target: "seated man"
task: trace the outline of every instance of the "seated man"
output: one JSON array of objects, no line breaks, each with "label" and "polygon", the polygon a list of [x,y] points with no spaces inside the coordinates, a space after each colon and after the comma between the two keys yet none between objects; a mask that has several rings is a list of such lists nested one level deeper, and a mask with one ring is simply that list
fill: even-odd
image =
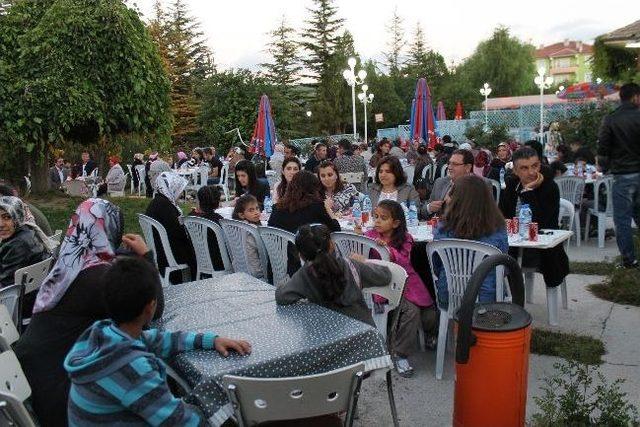
[{"label": "seated man", "polygon": [[[517,203],[528,204],[532,212],[532,222],[538,223],[539,229],[558,229],[559,205],[560,196],[558,186],[554,181],[552,171],[547,167],[542,167],[538,154],[533,148],[523,147],[514,152],[512,159],[513,163],[513,173],[505,178],[506,187],[501,193],[499,206],[505,218],[512,218],[518,216],[516,209]],[[541,250],[537,249],[526,249],[523,254],[523,267],[535,268],[543,274],[546,285],[552,287],[560,285],[569,272],[569,261],[562,244],[553,248]]]},{"label": "seated man", "polygon": [[312,155],[307,161],[304,167],[304,169],[310,172],[315,173],[317,172],[317,168],[320,163],[327,158],[327,153],[328,147],[325,142],[317,142],[314,146],[314,150]]},{"label": "seated man", "polygon": [[57,158],[54,166],[49,169],[49,190],[60,190],[64,182],[66,181],[68,173],[64,166],[64,158]]},{"label": "seated man", "polygon": [[69,395],[68,412],[69,424],[78,426],[119,425],[139,425],[145,422],[151,425],[201,426],[206,425],[206,421],[198,409],[173,396],[167,384],[164,365],[160,358],[169,358],[179,352],[197,349],[214,349],[226,357],[231,349],[243,355],[250,353],[251,349],[249,342],[218,337],[213,333],[162,332],[156,329],[143,330],[152,319],[156,308],[156,292],[159,278],[157,270],[147,261],[133,258],[118,259],[105,274],[106,283],[105,298],[110,319],[96,322],[82,334],[65,359],[64,364],[72,383]]},{"label": "seated man", "polygon": [[209,173],[207,181],[207,185],[212,185],[220,183],[220,175],[223,167],[223,163],[216,155],[215,149],[212,147],[207,147],[203,149],[204,159],[209,167]]}]

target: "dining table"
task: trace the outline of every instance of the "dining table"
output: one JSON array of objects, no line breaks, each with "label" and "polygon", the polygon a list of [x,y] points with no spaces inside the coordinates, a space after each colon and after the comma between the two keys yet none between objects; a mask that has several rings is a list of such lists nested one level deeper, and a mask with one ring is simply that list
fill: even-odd
[{"label": "dining table", "polygon": [[213,426],[220,426],[233,416],[233,408],[223,387],[222,379],[224,375],[232,375],[267,378],[302,376],[322,373],[364,361],[365,371],[389,370],[393,365],[382,336],[374,327],[318,305],[304,301],[284,306],[277,305],[273,286],[244,273],[215,274],[212,278],[163,288],[165,304],[162,318],[153,325],[163,330],[200,332],[211,331],[221,336],[246,340],[252,344],[251,354],[243,356],[233,352],[226,358],[211,350],[198,350],[177,354],[168,364],[192,387],[185,400],[199,407]]}]

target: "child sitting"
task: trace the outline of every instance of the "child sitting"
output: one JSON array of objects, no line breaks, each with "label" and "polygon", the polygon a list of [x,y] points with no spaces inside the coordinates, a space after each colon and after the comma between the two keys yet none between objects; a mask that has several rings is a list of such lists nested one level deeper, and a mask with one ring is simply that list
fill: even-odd
[{"label": "child sitting", "polygon": [[96,322],[82,334],[65,359],[64,366],[71,380],[68,408],[69,425],[83,426],[114,425],[205,425],[206,421],[197,408],[189,405],[172,395],[167,384],[164,365],[160,358],[167,359],[179,352],[197,349],[214,349],[226,357],[231,349],[243,355],[251,353],[249,342],[219,337],[212,333],[163,332],[156,329],[143,330],[153,317],[156,307],[156,290],[160,284],[157,270],[145,260],[125,257],[115,262],[105,274],[105,299],[110,319]]},{"label": "child sitting", "polygon": [[379,203],[374,212],[374,229],[368,231],[364,234],[389,250],[390,260],[404,268],[408,275],[399,309],[399,317],[397,330],[393,334],[392,350],[396,353],[396,369],[401,376],[408,377],[413,374],[413,370],[407,358],[413,351],[416,343],[416,338],[421,322],[424,330],[428,333],[433,330],[436,317],[433,300],[425,285],[410,263],[410,256],[414,238],[408,233],[404,212],[399,202],[384,200]]},{"label": "child sitting", "polygon": [[361,288],[386,286],[391,281],[391,273],[387,267],[361,262],[356,255],[349,259],[335,256],[334,244],[330,237],[330,230],[324,225],[305,225],[298,230],[295,241],[297,250],[305,263],[286,284],[276,288],[275,294],[277,303],[281,305],[290,304],[302,299],[306,299],[312,302],[366,323],[375,326],[370,312],[363,298]]},{"label": "child sitting", "polygon": [[[250,194],[245,194],[236,199],[234,210],[232,214],[233,219],[245,222],[252,225],[257,226],[261,225],[260,219],[261,211],[256,197]],[[246,248],[247,262],[252,276],[262,279],[264,275],[256,242],[253,236],[249,234],[246,238]]]}]

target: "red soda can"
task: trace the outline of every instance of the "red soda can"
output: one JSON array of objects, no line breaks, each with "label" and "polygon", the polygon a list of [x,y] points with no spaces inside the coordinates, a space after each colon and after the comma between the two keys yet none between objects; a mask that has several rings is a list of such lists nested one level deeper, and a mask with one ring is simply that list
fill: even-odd
[{"label": "red soda can", "polygon": [[367,211],[362,211],[361,216],[362,214],[362,224],[367,224],[369,221],[369,212]]},{"label": "red soda can", "polygon": [[505,219],[505,223],[507,234],[513,234],[512,231],[512,219]]},{"label": "red soda can", "polygon": [[529,231],[528,229],[529,235],[529,241],[538,241],[538,223],[532,222],[530,223],[529,224]]},{"label": "red soda can", "polygon": [[511,233],[515,235],[518,234],[519,234],[519,219],[518,217],[514,217],[511,221],[511,227],[512,225]]}]

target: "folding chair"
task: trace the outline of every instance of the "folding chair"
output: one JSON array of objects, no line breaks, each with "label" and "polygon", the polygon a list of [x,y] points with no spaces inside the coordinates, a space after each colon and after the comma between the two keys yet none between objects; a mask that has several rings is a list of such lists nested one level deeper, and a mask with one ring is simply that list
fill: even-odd
[{"label": "folding chair", "polygon": [[[184,220],[184,226],[189,234],[191,241],[193,245],[197,263],[197,271],[195,280],[201,280],[203,274],[212,275],[218,272],[229,273],[233,271],[226,244],[222,228],[214,222],[205,218],[194,216],[187,216]],[[213,232],[216,240],[223,264],[223,270],[216,271],[213,264],[209,247],[209,236],[208,229]]]},{"label": "folding chair", "polygon": [[302,419],[346,412],[344,426],[352,426],[364,372],[364,363],[359,363],[325,373],[305,376],[280,378],[255,378],[225,375],[222,379],[229,398],[233,405],[239,427],[258,425],[263,422]]},{"label": "folding chair", "polygon": [[288,264],[288,250],[289,244],[295,245],[295,235],[287,231],[278,228],[265,226],[259,226],[258,231],[265,246],[273,274],[273,285],[278,286],[282,285],[288,281],[289,277],[287,270]]}]

